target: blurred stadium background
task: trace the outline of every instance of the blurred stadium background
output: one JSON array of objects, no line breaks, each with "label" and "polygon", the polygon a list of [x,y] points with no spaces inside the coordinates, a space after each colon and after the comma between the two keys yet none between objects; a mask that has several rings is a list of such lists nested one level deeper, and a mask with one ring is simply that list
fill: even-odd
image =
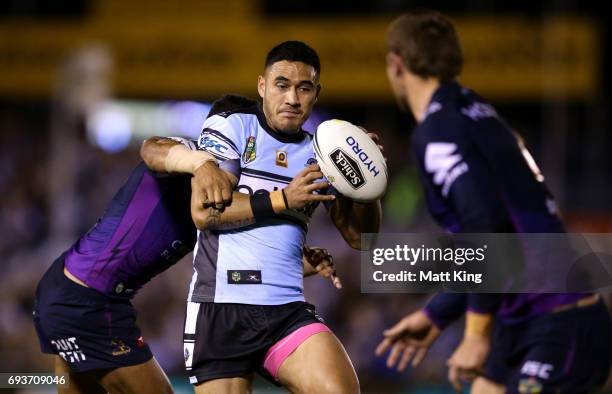
[{"label": "blurred stadium background", "polygon": [[[377,0],[363,1],[186,0],[182,2],[106,0],[7,0],[0,2],[0,256],[0,372],[52,371],[52,358],[41,354],[30,318],[35,283],[54,258],[95,222],[109,200],[138,160],[139,142],[151,135],[196,135],[212,100],[227,92],[256,96],[256,76],[260,72],[266,51],[281,40],[300,39],[312,45],[321,55],[323,91],[310,127],[327,118],[343,118],[382,134],[392,178],[384,203],[384,232],[414,232],[435,230],[425,211],[408,146],[412,119],[396,110],[384,75],[384,38],[387,24],[402,11],[416,7],[435,8],[449,15],[458,26],[467,60],[461,82],[488,98],[524,138],[544,172],[571,230],[579,232],[612,232],[612,178],[610,98],[610,29],[604,3],[575,0],[494,2],[484,0],[428,1]],[[444,363],[459,339],[461,325],[454,325],[437,344],[422,367],[401,375],[388,369],[372,354],[383,329],[424,302],[422,295],[361,295],[357,252],[348,249],[320,210],[311,226],[310,244],[328,247],[333,253],[346,288],[339,293],[329,283],[315,277],[306,280],[306,293],[345,345],[357,369],[365,392],[449,393]],[[182,337],[184,301],[192,266],[187,258],[147,286],[135,300],[141,327],[157,358],[181,391],[190,392],[182,367]],[[257,391],[273,390],[273,386],[259,380]]]}]

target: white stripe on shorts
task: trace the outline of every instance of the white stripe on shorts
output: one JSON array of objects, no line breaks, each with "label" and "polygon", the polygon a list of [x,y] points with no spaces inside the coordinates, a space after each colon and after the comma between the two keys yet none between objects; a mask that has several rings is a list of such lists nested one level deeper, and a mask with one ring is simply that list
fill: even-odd
[{"label": "white stripe on shorts", "polygon": [[188,301],[187,306],[186,318],[185,323],[185,329],[184,334],[195,334],[198,314],[201,304],[196,302],[192,302]]}]

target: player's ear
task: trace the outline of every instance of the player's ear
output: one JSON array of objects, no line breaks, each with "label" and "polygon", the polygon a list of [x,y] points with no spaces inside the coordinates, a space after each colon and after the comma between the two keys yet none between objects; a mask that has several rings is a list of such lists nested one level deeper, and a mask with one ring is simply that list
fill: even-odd
[{"label": "player's ear", "polygon": [[259,75],[258,78],[258,82],[257,86],[259,95],[262,99],[264,98],[265,88],[265,78],[263,75]]},{"label": "player's ear", "polygon": [[388,52],[386,56],[387,67],[389,72],[394,76],[398,76],[402,74],[404,65],[402,58],[397,54],[393,52]]}]

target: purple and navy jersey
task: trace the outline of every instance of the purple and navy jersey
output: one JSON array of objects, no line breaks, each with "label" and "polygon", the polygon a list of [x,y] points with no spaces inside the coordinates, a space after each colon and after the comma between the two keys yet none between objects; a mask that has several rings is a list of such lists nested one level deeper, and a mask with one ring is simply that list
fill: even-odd
[{"label": "purple and navy jersey", "polygon": [[[447,83],[440,86],[434,94],[427,109],[425,118],[416,128],[412,139],[412,143],[429,210],[435,220],[449,232],[458,233],[563,233],[565,229],[557,214],[554,201],[544,182],[543,177],[532,158],[518,137],[498,115],[493,107],[473,92],[455,83]],[[426,309],[431,316],[439,316],[446,305],[456,311],[456,315],[439,317],[439,325],[445,325],[454,317],[460,316],[466,308],[478,312],[490,312],[498,310],[498,316],[504,321],[512,321],[547,312],[559,305],[574,302],[585,294],[507,294],[501,295],[479,294],[447,294],[437,296]]]},{"label": "purple and navy jersey", "polygon": [[89,231],[79,239],[65,254],[65,265],[69,272],[92,288],[110,296],[131,298],[141,286],[171,266],[194,249],[196,238],[196,232],[190,213],[190,198],[191,194],[190,179],[189,175],[173,176],[151,172],[142,161],[133,171],[126,182],[113,198],[105,213]]}]

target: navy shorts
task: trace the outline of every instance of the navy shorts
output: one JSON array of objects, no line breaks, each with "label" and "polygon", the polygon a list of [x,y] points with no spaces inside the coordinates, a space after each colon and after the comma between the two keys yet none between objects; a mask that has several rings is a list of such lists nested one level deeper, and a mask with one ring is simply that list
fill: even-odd
[{"label": "navy shorts", "polygon": [[93,289],[82,286],[67,278],[63,271],[64,263],[63,256],[56,260],[44,275],[37,287],[33,317],[41,348],[44,353],[56,354],[62,357],[74,372],[83,372],[95,369],[108,369],[140,364],[152,359],[152,354],[148,346],[143,340],[139,329],[136,324],[135,311],[129,300],[111,298]]},{"label": "navy shorts", "polygon": [[609,314],[603,302],[599,300],[596,304],[562,312],[545,314],[518,325],[496,327],[492,341],[492,346],[486,368],[486,377],[505,386],[508,393],[569,393],[573,394],[588,393],[605,383],[610,369],[611,337],[612,333]]},{"label": "navy shorts", "polygon": [[184,335],[184,353],[186,367],[191,384],[198,384],[212,379],[238,377],[256,372],[274,384],[279,385],[273,374],[265,368],[267,352],[290,334],[312,325],[324,326],[329,332],[322,319],[316,312],[314,306],[305,302],[293,302],[281,305],[253,305],[226,303],[202,303],[188,302]]}]

